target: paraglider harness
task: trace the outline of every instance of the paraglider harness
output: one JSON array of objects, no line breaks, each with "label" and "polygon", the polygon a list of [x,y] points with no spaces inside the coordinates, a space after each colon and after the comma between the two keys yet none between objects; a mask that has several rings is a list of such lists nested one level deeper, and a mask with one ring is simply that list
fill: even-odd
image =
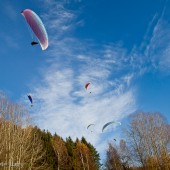
[{"label": "paraglider harness", "polygon": [[38,42],[32,41],[31,44],[33,46],[38,44]]}]

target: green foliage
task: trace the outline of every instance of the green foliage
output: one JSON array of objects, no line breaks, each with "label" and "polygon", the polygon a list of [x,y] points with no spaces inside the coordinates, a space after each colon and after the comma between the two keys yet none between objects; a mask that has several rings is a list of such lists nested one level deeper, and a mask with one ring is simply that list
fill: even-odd
[{"label": "green foliage", "polygon": [[68,166],[70,170],[72,170],[73,169],[74,170],[74,159],[75,159],[74,150],[76,145],[75,144],[71,138],[70,135],[67,139],[66,137],[66,147],[68,152],[69,158],[69,162],[68,163],[69,165]]},{"label": "green foliage", "polygon": [[[20,106],[11,102],[7,98],[0,96],[0,105],[2,112],[0,112],[1,122],[0,135],[0,160],[9,163],[17,161],[25,166],[21,170],[29,169],[50,170],[86,170],[98,170],[100,166],[99,162],[100,158],[98,153],[94,147],[89,143],[88,143],[84,137],[80,141],[78,138],[74,141],[69,137],[64,140],[59,136],[55,133],[53,136],[49,131],[41,130],[37,126],[33,127],[28,121],[29,115],[27,115],[27,111]],[[27,119],[29,125],[23,126],[26,122]],[[6,108],[5,112],[4,113],[3,108]],[[6,169],[15,169],[13,167]]]},{"label": "green foliage", "polygon": [[69,156],[73,157],[71,156],[73,156],[73,151],[75,147],[75,143],[73,141],[70,136],[67,138],[66,139],[66,145],[68,152]]},{"label": "green foliage", "polygon": [[96,170],[99,169],[100,169],[100,168],[102,164],[100,162],[100,156],[96,149],[92,144],[88,143],[84,137],[82,137],[81,142],[85,144],[89,149],[91,153],[92,158],[95,164]]},{"label": "green foliage", "polygon": [[[56,157],[51,141],[52,137],[51,133],[47,131],[47,132],[44,130],[42,131],[36,127],[37,131],[38,129],[38,134],[43,142],[44,145],[45,157],[43,161],[45,161],[49,166],[50,168],[51,166],[51,170],[54,169],[58,168],[57,167],[57,161]],[[41,162],[38,163],[41,164]]]}]

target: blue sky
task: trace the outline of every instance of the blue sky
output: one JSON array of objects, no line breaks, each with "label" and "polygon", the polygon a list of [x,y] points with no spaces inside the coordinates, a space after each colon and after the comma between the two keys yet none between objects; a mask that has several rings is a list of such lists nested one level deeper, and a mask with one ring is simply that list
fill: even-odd
[{"label": "blue sky", "polygon": [[[107,142],[115,138],[120,138],[121,134],[120,127],[114,127],[113,132],[101,133],[102,125],[111,120],[121,121],[123,125],[126,121],[128,116],[138,110],[146,112],[161,112],[170,122],[170,111],[169,102],[170,90],[169,91],[170,82],[170,2],[163,0],[85,0],[69,0],[61,1],[49,0],[13,1],[7,0],[0,4],[1,10],[0,44],[1,48],[0,53],[0,90],[6,93],[13,101],[24,103],[34,117],[35,123],[41,127],[57,133],[63,137],[70,136],[74,138],[84,136],[93,144],[94,144],[102,155],[107,146]],[[30,8],[40,16],[47,30],[49,38],[49,48],[43,52],[39,46],[32,47],[30,43],[32,39],[25,21],[20,12],[25,8]],[[34,102],[34,107],[30,109],[28,100],[26,94],[31,92]],[[87,131],[86,128],[91,122],[96,124],[94,133]],[[89,91],[85,91],[84,87],[87,82],[92,82],[89,87]]]}]

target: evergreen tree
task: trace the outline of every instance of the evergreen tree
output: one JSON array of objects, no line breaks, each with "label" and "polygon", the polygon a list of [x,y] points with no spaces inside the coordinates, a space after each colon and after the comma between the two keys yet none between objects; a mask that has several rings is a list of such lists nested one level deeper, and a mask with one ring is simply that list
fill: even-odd
[{"label": "evergreen tree", "polygon": [[69,159],[68,166],[68,170],[74,170],[75,168],[74,167],[74,163],[75,155],[74,154],[75,144],[71,138],[70,135],[67,139],[66,137],[66,146],[68,153]]},{"label": "evergreen tree", "polygon": [[82,137],[81,142],[86,145],[89,149],[91,154],[91,158],[95,165],[94,168],[96,170],[100,169],[101,165],[100,160],[100,156],[96,149],[92,144],[88,143],[84,137]]},{"label": "evergreen tree", "polygon": [[[51,133],[47,131],[47,133],[44,129],[42,132],[39,128],[38,131],[42,141],[43,141],[44,147],[44,148],[46,155],[44,159],[45,159],[45,163],[46,161],[47,163],[51,168],[51,170],[56,169],[57,167],[57,158],[55,154],[55,152],[52,145],[51,141],[52,137]],[[41,162],[40,163],[41,165]]]}]

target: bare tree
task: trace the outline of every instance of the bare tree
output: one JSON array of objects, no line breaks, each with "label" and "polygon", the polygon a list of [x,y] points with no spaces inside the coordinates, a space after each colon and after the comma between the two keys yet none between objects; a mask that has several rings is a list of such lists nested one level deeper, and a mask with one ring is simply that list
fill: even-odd
[{"label": "bare tree", "polygon": [[121,163],[124,169],[125,170],[131,169],[130,168],[131,166],[135,164],[134,163],[131,157],[131,155],[128,147],[125,140],[120,140],[118,151],[120,156]]},{"label": "bare tree", "polygon": [[161,114],[157,113],[139,113],[134,115],[128,129],[126,131],[126,135],[128,143],[128,147],[130,151],[132,159],[136,162],[136,164],[142,165],[145,169],[152,170],[150,169],[158,170],[163,168],[170,168],[168,163],[170,150],[169,146],[170,144],[170,135],[169,126],[166,121],[164,117]]},{"label": "bare tree", "polygon": [[121,160],[119,154],[117,150],[113,145],[112,143],[107,144],[109,145],[106,155],[106,157],[105,166],[107,170],[123,170],[123,165],[122,167]]},{"label": "bare tree", "polygon": [[41,165],[37,163],[39,162],[37,161],[43,160],[43,155],[44,157],[45,152],[43,149],[42,141],[41,140],[32,126],[30,126],[30,121],[29,114],[25,108],[23,106],[13,103],[3,95],[0,95],[0,146],[1,144],[0,151],[0,168],[6,170],[16,170],[14,169],[24,170],[28,169],[29,170],[48,169],[48,167],[45,162],[41,161]]}]

